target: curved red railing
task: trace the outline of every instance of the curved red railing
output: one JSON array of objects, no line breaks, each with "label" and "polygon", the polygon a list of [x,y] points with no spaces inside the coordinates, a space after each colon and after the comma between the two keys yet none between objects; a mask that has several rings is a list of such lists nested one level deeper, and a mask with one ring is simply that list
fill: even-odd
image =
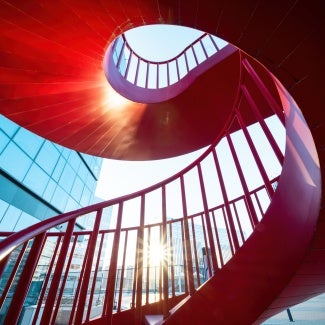
[{"label": "curved red railing", "polygon": [[[170,178],[141,191],[87,207],[46,220],[5,238],[0,244],[1,304],[0,319],[6,323],[14,324],[25,317],[31,317],[31,324],[53,324],[57,321],[72,324],[86,323],[96,318],[115,319],[130,312],[136,323],[141,323],[144,313],[152,312],[152,308],[167,317],[171,308],[182,299],[196,291],[199,286],[220,269],[232,258],[252,233],[263,217],[274,193],[284,157],[276,138],[265,119],[266,115],[276,117],[280,125],[284,126],[284,116],[278,101],[266,87],[249,59],[242,55],[240,64],[242,74],[233,110],[223,131],[203,154],[186,168]],[[255,122],[269,149],[268,154],[280,167],[273,177],[263,158],[264,154],[252,135],[251,128]],[[264,98],[262,113],[256,104],[249,87],[243,83],[244,78],[251,80],[250,87],[257,87]],[[74,224],[81,218],[91,219],[93,230],[74,232]],[[60,233],[54,228],[62,224],[66,231]],[[248,155],[243,158],[241,149],[246,146]],[[248,160],[254,167],[252,172],[247,170]],[[112,221],[109,227],[104,227],[110,217]],[[245,116],[248,109],[250,118],[248,122]],[[259,183],[252,183],[251,179],[258,179]],[[238,144],[237,136],[241,138],[241,145]]]},{"label": "curved red railing", "polygon": [[175,97],[184,91],[197,77],[235,53],[238,49],[230,44],[220,40],[220,46],[216,37],[207,33],[202,33],[201,37],[195,40],[176,56],[164,61],[158,62],[145,59],[136,53],[131,47],[124,33],[120,36],[107,48],[104,59],[104,69],[106,77],[111,86],[119,93],[125,97],[135,102],[152,103],[158,103]]},{"label": "curved red railing", "polygon": [[145,59],[137,54],[132,48],[128,42],[124,33],[114,41],[112,54],[114,62],[118,70],[124,78],[136,86],[146,88],[157,89],[167,87],[179,81],[193,69],[214,54],[220,50],[215,37],[207,33],[203,33],[200,37],[195,40],[177,55],[167,60],[158,62]]}]

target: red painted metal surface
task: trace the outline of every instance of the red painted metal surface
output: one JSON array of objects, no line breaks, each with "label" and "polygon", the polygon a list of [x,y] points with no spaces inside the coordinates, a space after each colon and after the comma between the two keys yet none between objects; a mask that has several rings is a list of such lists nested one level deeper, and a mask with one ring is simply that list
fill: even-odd
[{"label": "red painted metal surface", "polygon": [[[140,323],[144,316],[145,306],[151,304],[147,297],[144,305],[143,293],[147,296],[153,279],[159,302],[157,312],[163,315],[166,323],[179,323],[179,319],[196,322],[203,320],[207,322],[220,321],[225,318],[230,322],[238,322],[238,315],[247,323],[254,322],[261,312],[265,310],[288,281],[310,239],[311,233],[316,221],[320,193],[317,185],[319,178],[317,162],[300,113],[284,90],[275,82],[279,90],[288,121],[287,154],[284,161],[287,168],[280,177],[278,188],[287,186],[286,177],[296,184],[293,192],[307,186],[310,194],[305,197],[312,200],[309,204],[302,199],[301,204],[295,206],[276,191],[273,197],[268,197],[268,202],[272,199],[269,209],[265,212],[261,207],[261,203],[257,193],[267,192],[267,187],[276,180],[267,179],[267,183],[252,190],[244,186],[247,180],[242,172],[235,145],[228,139],[232,137],[233,121],[239,109],[236,105],[226,127],[224,137],[233,161],[237,175],[237,186],[243,189],[240,196],[230,200],[227,193],[226,180],[220,161],[223,152],[218,149],[220,136],[202,156],[178,174],[156,185],[128,196],[102,203],[44,221],[21,232],[10,236],[0,244],[1,256],[34,236],[41,236],[45,230],[64,222],[68,222],[68,229],[64,236],[58,259],[49,263],[48,272],[52,272],[52,267],[55,263],[53,274],[47,273],[45,282],[52,281],[48,285],[48,294],[44,287],[37,308],[44,302],[42,321],[50,323],[62,315],[60,306],[67,281],[68,269],[72,267],[71,258],[75,251],[77,237],[89,236],[89,240],[85,244],[85,251],[76,290],[74,294],[69,317],[69,323],[120,321],[125,313],[121,311],[121,302],[123,291],[116,288],[123,287],[123,278],[119,277],[118,263],[120,247],[126,251],[130,231],[136,231],[137,236],[133,275],[133,285],[128,319]],[[166,237],[176,238],[172,227],[180,227],[181,233],[177,246],[169,245],[181,250],[182,265],[170,265],[172,258],[161,258],[158,265],[151,265],[150,258],[144,265],[144,253],[150,250],[154,237],[147,238],[149,245],[145,248],[145,233],[154,235],[157,230],[161,245],[167,251],[169,242]],[[103,303],[96,313],[100,320],[93,320],[96,307],[92,304],[98,297],[94,288],[94,280],[104,274],[99,272],[98,262],[99,256],[95,258],[94,252],[99,235],[103,244],[103,236],[112,237],[112,245],[106,246],[110,251],[110,263],[105,278]],[[211,157],[224,202],[221,206],[211,207],[208,201],[206,180],[203,171],[203,165],[208,157]],[[167,186],[178,180],[181,208],[181,216],[177,219],[167,220]],[[124,217],[124,207],[130,199],[140,198],[139,210],[140,220],[136,227],[124,229],[122,225]],[[196,199],[201,201],[202,210],[189,215],[188,195],[192,185],[187,183],[187,174],[194,171],[196,175],[200,194]],[[154,224],[145,224],[146,214],[145,204],[153,192],[159,193],[161,200],[160,206],[156,206],[157,211],[161,211],[161,222]],[[102,210],[110,206],[118,206],[116,226],[114,230],[99,230],[100,221]],[[90,232],[73,233],[73,228],[76,218],[92,212],[97,214],[94,230]],[[168,288],[172,273],[174,282],[181,294],[192,294],[182,306],[171,309],[173,305]],[[302,239],[298,249],[291,247],[290,253],[291,259],[287,257],[287,251],[279,251],[283,246],[283,238],[292,240],[298,234]],[[224,220],[229,248],[226,253],[220,244],[220,220]],[[170,267],[181,267],[184,272],[183,284],[175,283],[175,273],[169,271]],[[243,288],[249,284],[254,293],[252,307],[243,297]],[[204,246],[205,270],[200,272],[199,250],[200,236]],[[246,271],[247,259],[251,262],[247,275],[259,269],[259,276],[247,279],[238,276]],[[251,223],[252,233],[244,234],[243,228],[245,213]],[[304,131],[306,147],[300,148],[300,128]],[[265,253],[273,247],[278,253],[271,257],[267,254],[258,254],[262,249]],[[202,316],[197,310],[204,302],[209,310]],[[237,97],[238,103],[245,93],[239,83]],[[286,269],[275,272],[286,256]],[[235,315],[232,311],[233,306],[247,311]],[[279,238],[279,246],[269,239],[276,233]],[[271,132],[267,140],[272,150],[279,147],[271,145],[273,137]],[[294,222],[298,224],[297,231],[287,232]],[[306,232],[304,236],[298,231],[302,221]],[[263,216],[262,221],[257,220],[257,208]],[[7,321],[13,314],[13,307],[9,307]],[[296,209],[301,210],[297,220],[291,218],[296,214]],[[151,274],[149,267],[153,267],[155,278],[150,280]],[[205,294],[213,289],[213,294],[208,300]],[[257,205],[249,204],[253,197],[257,199]],[[185,230],[189,220],[191,224],[191,232]],[[143,284],[145,273],[148,287],[144,289]],[[245,211],[236,207],[241,203],[245,207]],[[219,307],[211,313],[211,304]],[[300,208],[302,203],[310,213],[305,214],[306,210]],[[301,160],[305,165],[303,170],[298,162]],[[28,286],[24,286],[25,291],[22,297],[26,296]],[[209,278],[200,289],[195,289]],[[194,273],[201,275],[195,281]],[[58,236],[49,231],[48,236]],[[315,187],[309,187],[312,180]],[[124,249],[122,238],[124,234]],[[8,295],[4,299],[11,299]],[[197,229],[199,223],[201,228]],[[229,301],[231,295],[233,300]]]},{"label": "red painted metal surface", "polygon": [[7,312],[5,322],[15,325],[18,324],[19,318],[20,313],[23,308],[24,301],[26,297],[37,263],[39,257],[43,248],[44,243],[45,239],[45,233],[43,233],[34,238],[27,258],[25,262],[26,264],[20,276],[11,300],[10,305]]},{"label": "red painted metal surface", "polygon": [[[300,264],[313,235],[319,212],[319,205],[321,198],[319,164],[315,147],[311,144],[312,139],[301,113],[284,88],[279,87],[284,103],[284,108],[286,115],[287,145],[283,169],[277,189],[265,216],[251,236],[228,263],[212,278],[208,281],[184,304],[178,308],[163,324],[178,324],[182,322],[196,324],[211,324],[216,323],[239,324],[252,324],[280,292]],[[264,318],[262,317],[255,323],[257,324]],[[249,298],[249,303],[242,303]],[[273,309],[276,314],[280,309]],[[273,314],[269,310],[268,317]]]},{"label": "red painted metal surface", "polygon": [[[319,113],[324,101],[322,68],[324,51],[322,6],[321,2],[285,1],[275,4],[267,1],[255,2],[228,1],[224,4],[201,0],[199,12],[190,2],[182,4],[160,1],[158,6],[150,1],[141,1],[141,8],[133,2],[124,2],[124,7],[96,1],[77,2],[70,0],[63,4],[47,1],[39,5],[37,1],[18,7],[16,2],[0,2],[1,53],[1,112],[19,123],[53,140],[82,151],[104,154],[109,139],[116,133],[121,141],[124,135],[135,135],[129,130],[123,130],[117,126],[110,134],[103,136],[104,130],[118,120],[123,120],[142,132],[143,147],[128,151],[134,159],[155,158],[192,150],[205,144],[215,137],[215,129],[225,126],[225,120],[221,120],[219,125],[214,124],[223,116],[211,115],[209,102],[202,102],[202,106],[209,108],[200,114],[204,120],[197,119],[195,112],[197,102],[190,95],[172,103],[182,118],[178,119],[173,118],[175,129],[186,131],[186,125],[196,125],[198,132],[189,132],[172,150],[156,141],[166,137],[152,137],[150,125],[157,131],[159,127],[150,123],[163,116],[164,109],[148,116],[148,108],[130,103],[128,113],[111,114],[108,121],[104,105],[98,103],[98,98],[102,98],[108,87],[104,82],[101,63],[104,48],[115,37],[116,26],[122,32],[128,29],[127,20],[135,26],[143,23],[136,12],[141,12],[147,23],[166,22],[180,22],[185,25],[194,26],[211,33],[217,31],[218,35],[238,46],[268,67],[291,92],[312,128],[312,134],[318,148],[322,166],[324,166],[324,152],[323,147],[324,133]],[[324,256],[318,252],[324,251],[324,214],[322,209],[318,229],[310,246],[306,237],[312,237],[306,226],[304,231],[288,217],[286,224],[287,234],[296,234],[300,246],[304,240],[309,250],[304,258],[304,249],[300,253],[301,266],[295,268],[286,261],[278,265],[282,273],[296,272],[295,281],[291,282],[289,288],[278,295],[274,294],[274,302],[266,312],[260,316],[260,320],[275,312],[324,290],[324,286],[318,284],[318,290],[308,290],[309,279],[313,276],[315,283],[319,283],[315,275],[325,274]],[[313,184],[295,195],[295,191],[288,191],[289,184],[296,191],[297,177],[288,175],[286,185],[279,186],[276,197],[285,200],[270,212],[283,213],[280,207],[296,204],[297,197],[312,198]],[[58,223],[58,218],[46,223],[17,235],[13,235],[10,240],[10,249],[31,236],[35,236]],[[216,71],[200,77],[191,87],[192,94],[205,93],[201,85],[214,84]],[[122,150],[108,152],[111,156],[123,158],[123,152],[131,147],[113,141],[112,146]],[[249,260],[258,253],[263,254],[272,259],[274,254],[273,248],[262,251],[262,245],[257,253],[251,248],[252,255],[247,254]],[[228,79],[223,82],[226,99],[234,98],[234,93],[230,93],[231,83]],[[61,222],[77,217],[77,213],[60,217]],[[308,158],[305,166],[315,168],[316,157],[312,163]],[[313,223],[312,212],[307,211],[311,218],[306,221],[307,226]],[[229,237],[232,243],[237,237],[235,230]],[[308,175],[301,169],[300,178],[308,179]],[[217,99],[209,93],[207,97],[212,103]],[[257,299],[249,286],[250,297]],[[250,80],[246,80],[247,84],[241,89],[248,89]],[[288,165],[295,166],[295,156]],[[306,211],[306,207],[302,206],[298,214]],[[149,152],[145,150],[151,145],[155,148]],[[242,275],[233,284],[233,290],[238,283]],[[231,219],[231,211],[223,216]],[[220,72],[232,71],[229,66]],[[299,132],[304,130],[303,123],[298,128]],[[269,237],[269,243],[274,243],[274,238]],[[292,248],[290,242],[286,245],[286,249]],[[179,109],[184,104],[188,110]],[[194,303],[196,310],[202,306]],[[223,213],[229,204],[224,204]],[[258,231],[264,234],[262,226]],[[300,143],[306,141],[301,136]],[[304,277],[307,269],[309,277]],[[286,97],[281,90],[284,102]],[[131,108],[135,110],[130,117]],[[256,89],[251,95],[256,96]]]}]

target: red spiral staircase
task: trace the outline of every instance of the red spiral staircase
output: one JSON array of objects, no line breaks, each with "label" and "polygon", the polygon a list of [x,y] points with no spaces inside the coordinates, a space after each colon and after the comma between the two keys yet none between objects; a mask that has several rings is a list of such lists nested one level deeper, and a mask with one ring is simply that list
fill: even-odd
[{"label": "red spiral staircase", "polygon": [[[1,43],[1,113],[38,134],[73,149],[105,157],[137,160],[171,157],[209,145],[207,151],[189,166],[174,176],[139,192],[58,216],[13,234],[0,233],[8,237],[0,243],[2,295],[0,301],[5,324],[17,324],[27,313],[26,304],[37,282],[40,286],[30,314],[30,324],[80,323],[99,324],[161,323],[172,324],[246,324],[259,323],[283,309],[323,292],[325,288],[324,218],[321,206],[321,169],[317,154],[323,164],[322,125],[319,109],[322,102],[323,30],[320,2],[288,1],[273,3],[263,1],[212,3],[208,1],[182,3],[141,1],[110,4],[103,1],[49,1],[35,1],[23,4],[12,1],[0,1]],[[118,67],[109,65],[110,47],[106,52],[106,74],[113,87],[129,99],[119,96],[107,82],[102,67],[105,50],[114,38],[131,27],[152,23],[176,23],[217,34],[244,51],[231,46],[206,58],[173,85],[160,89],[140,88],[119,75]],[[258,123],[266,139],[274,160],[282,166],[281,174],[271,178],[249,130],[253,123]],[[234,140],[239,131],[252,154],[254,167],[261,180],[260,185],[252,187],[245,173],[244,162]],[[241,189],[236,197],[229,197],[229,184],[222,161],[221,143],[226,143],[234,167],[230,182]],[[275,115],[286,130],[285,152],[281,151],[265,119]],[[93,231],[74,232],[76,219],[91,215],[94,219]],[[151,265],[150,246],[158,240],[165,252],[157,265]],[[110,208],[117,212],[113,229],[102,229],[101,222]],[[154,212],[159,217],[157,223],[148,223],[151,212],[147,209],[154,195],[159,198]],[[208,184],[212,181],[218,185],[220,201],[212,200]],[[195,188],[188,180],[188,174],[194,174],[196,179],[195,201],[200,208],[193,209],[192,194]],[[204,243],[204,271],[198,252],[199,236]],[[173,186],[177,192],[178,212],[172,211]],[[77,282],[70,296],[66,295],[72,275]],[[213,162],[213,172],[206,173],[204,166],[208,160]],[[76,258],[81,266],[77,274],[73,272]],[[65,232],[53,231],[54,227],[64,224]],[[130,98],[135,86],[140,100]],[[132,227],[128,224],[132,205]],[[130,307],[123,311],[126,300]],[[310,131],[302,113],[311,127]]]}]

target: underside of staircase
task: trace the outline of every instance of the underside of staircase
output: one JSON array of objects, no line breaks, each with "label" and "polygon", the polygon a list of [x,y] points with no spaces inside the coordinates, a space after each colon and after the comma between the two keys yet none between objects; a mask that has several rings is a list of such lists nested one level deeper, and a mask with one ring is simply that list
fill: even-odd
[{"label": "underside of staircase", "polygon": [[[82,267],[74,299],[70,303],[67,323],[74,324],[182,324],[259,324],[279,312],[325,291],[325,230],[322,188],[324,177],[324,122],[321,112],[324,102],[323,80],[324,68],[324,27],[321,1],[199,1],[176,2],[143,0],[118,2],[65,0],[57,2],[36,0],[32,2],[0,1],[0,113],[24,127],[50,140],[78,151],[103,157],[124,160],[149,160],[173,157],[208,146],[206,152],[189,166],[172,177],[139,192],[60,215],[8,236],[0,244],[0,273],[6,281],[0,301],[6,310],[5,322],[16,325],[45,247],[50,241],[54,258],[49,262],[31,324],[53,324],[62,312],[62,301],[74,250],[78,243],[87,238]],[[119,64],[113,62],[114,40],[129,29],[138,26],[159,23],[180,25],[199,29],[222,38],[231,43],[199,64],[174,84],[160,89],[151,89],[133,84],[120,73]],[[174,251],[176,229],[181,229],[182,271],[184,288],[177,293],[176,268],[171,254],[157,265],[159,297],[155,302],[149,302],[151,273],[146,252],[148,239],[157,227],[162,247]],[[282,171],[271,180],[250,136],[249,127],[258,122]],[[245,178],[243,164],[233,136],[239,132],[245,137],[263,182],[259,187],[251,188]],[[219,146],[223,141],[227,143],[235,167],[241,194],[230,199],[222,167]],[[126,252],[132,244],[134,249],[131,301],[127,310],[122,310],[123,276],[118,273],[127,270]],[[210,205],[207,182],[213,176],[204,174],[205,159],[213,160],[215,179],[223,202],[217,206]],[[202,224],[206,253],[206,279],[199,278],[196,223]],[[197,177],[201,210],[190,213],[190,189],[185,177],[194,170]],[[265,121],[274,115],[285,130],[285,151],[280,150]],[[161,220],[156,224],[147,224],[147,207],[151,194],[158,192],[160,199],[157,210]],[[169,220],[170,186],[177,183],[180,214]],[[94,215],[94,228],[87,232],[76,232],[74,226],[78,218],[88,214]],[[127,204],[132,201],[138,202],[135,212],[139,222],[133,227],[124,226]],[[116,208],[116,223],[112,229],[101,229],[102,214],[109,208]],[[220,242],[219,219],[224,221],[231,256],[226,261]],[[106,277],[105,289],[102,300],[95,305],[93,300],[98,298],[96,278]],[[109,264],[104,277],[100,257],[105,246],[109,247]],[[243,206],[244,216],[249,221],[251,232],[247,235],[243,229],[239,206]],[[66,232],[53,232],[53,227],[65,224]],[[260,195],[265,192],[268,202],[264,209]],[[129,241],[134,232],[136,240]]]}]

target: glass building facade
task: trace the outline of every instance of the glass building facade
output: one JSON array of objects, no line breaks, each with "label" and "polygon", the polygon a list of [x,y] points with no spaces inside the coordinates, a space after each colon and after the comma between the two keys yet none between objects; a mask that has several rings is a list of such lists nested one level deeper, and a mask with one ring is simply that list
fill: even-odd
[{"label": "glass building facade", "polygon": [[[71,150],[44,139],[19,126],[0,114],[0,230],[9,232],[23,229],[30,225],[58,214],[76,209],[93,203],[96,186],[102,163],[102,158],[95,157]],[[77,224],[82,229],[87,227],[87,219]]]}]

